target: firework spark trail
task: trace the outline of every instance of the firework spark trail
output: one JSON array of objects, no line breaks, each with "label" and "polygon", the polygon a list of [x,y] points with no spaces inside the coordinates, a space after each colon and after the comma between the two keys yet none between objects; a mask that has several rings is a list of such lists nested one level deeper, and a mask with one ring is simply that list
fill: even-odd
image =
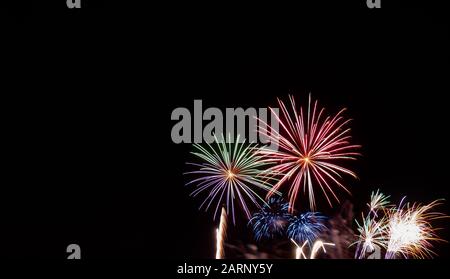
[{"label": "firework spark trail", "polygon": [[290,240],[296,245],[295,259],[301,259],[301,257],[302,255],[305,260],[307,258],[303,251],[303,249],[308,242],[309,241],[305,241],[301,247],[297,244],[295,240],[291,238]]},{"label": "firework spark trail", "polygon": [[[325,254],[326,252],[325,246],[333,246],[334,248],[335,244],[333,243],[326,243],[320,240],[316,240],[312,246],[309,259],[315,259],[316,255],[321,247]],[[304,259],[308,259],[304,252],[303,250],[306,245],[308,242],[308,240],[305,241],[302,246],[299,246],[295,240],[291,238],[291,240],[296,246],[295,258],[297,259],[301,259],[302,255]]]},{"label": "firework spark trail", "polygon": [[315,200],[314,185],[318,185],[322,191],[330,206],[332,206],[329,194],[339,203],[339,199],[332,188],[334,184],[350,193],[348,189],[340,182],[343,172],[356,178],[356,174],[350,170],[337,164],[342,160],[354,160],[356,156],[361,154],[350,151],[361,146],[350,144],[350,129],[345,127],[350,121],[343,118],[344,108],[333,117],[325,117],[323,107],[319,112],[317,100],[311,110],[311,96],[310,94],[306,116],[304,115],[302,106],[297,112],[294,98],[290,95],[291,110],[278,98],[281,113],[280,117],[270,108],[281,127],[281,132],[267,130],[268,124],[260,120],[259,132],[270,138],[271,142],[278,142],[279,147],[277,151],[265,147],[261,150],[262,154],[268,156],[267,162],[276,164],[268,169],[269,175],[275,175],[280,178],[268,194],[268,198],[283,186],[288,181],[292,181],[289,191],[289,202],[291,206],[290,211],[293,212],[298,193],[302,187],[304,192],[308,191],[310,210],[315,211]]},{"label": "firework spark trail", "polygon": [[190,172],[186,174],[193,174],[201,176],[189,182],[185,185],[196,184],[197,188],[190,194],[194,197],[203,192],[208,192],[207,196],[201,204],[200,209],[204,207],[206,212],[215,201],[216,203],[214,215],[215,220],[220,206],[224,201],[228,213],[231,213],[234,224],[235,222],[235,199],[240,204],[249,220],[251,216],[246,201],[248,198],[255,206],[260,207],[259,202],[265,203],[264,199],[255,192],[256,189],[267,191],[271,190],[272,181],[265,177],[260,176],[263,168],[266,168],[269,162],[263,161],[265,157],[258,152],[259,148],[254,144],[239,143],[239,134],[233,144],[229,135],[227,144],[222,134],[220,142],[215,135],[215,140],[214,144],[207,144],[207,148],[197,144],[193,144],[196,151],[191,153],[203,161],[201,164],[195,163],[187,163],[201,169]]},{"label": "firework spark trail", "polygon": [[224,257],[224,248],[223,250],[224,245],[224,241],[226,236],[227,222],[227,216],[226,212],[224,208],[222,208],[220,220],[219,228],[216,229],[216,259],[223,259]]},{"label": "firework spark trail", "polygon": [[402,206],[403,198],[398,208],[390,209],[387,213],[389,219],[388,224],[388,235],[389,239],[385,259],[395,258],[399,254],[406,258],[410,257],[417,258],[432,258],[436,253],[432,251],[433,245],[432,241],[445,241],[438,237],[436,232],[440,228],[433,228],[430,222],[437,219],[448,218],[445,214],[438,212],[430,211],[435,207],[441,204],[440,200],[436,200],[426,205],[417,204],[415,203],[411,205],[408,203]]},{"label": "firework spark trail", "polygon": [[334,248],[335,244],[333,243],[326,243],[320,240],[319,240],[315,242],[311,251],[310,259],[315,259],[315,257],[319,249],[321,247],[325,254],[326,252],[325,246],[333,246]]}]

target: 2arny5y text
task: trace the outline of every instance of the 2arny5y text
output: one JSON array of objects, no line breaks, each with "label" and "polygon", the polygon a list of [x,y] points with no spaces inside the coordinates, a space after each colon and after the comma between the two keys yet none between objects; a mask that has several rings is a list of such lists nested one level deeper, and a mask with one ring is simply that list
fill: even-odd
[{"label": "2arny5y text", "polygon": [[177,268],[177,274],[202,274],[206,277],[210,275],[215,273],[228,274],[270,274],[273,266],[273,264],[224,264],[224,263],[219,266],[207,265],[189,265],[186,263],[183,265],[179,265]]}]

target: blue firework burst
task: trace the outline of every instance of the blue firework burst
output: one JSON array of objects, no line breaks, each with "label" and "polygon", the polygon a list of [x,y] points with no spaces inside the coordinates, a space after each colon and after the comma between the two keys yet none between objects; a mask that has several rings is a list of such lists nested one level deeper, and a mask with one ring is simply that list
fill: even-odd
[{"label": "blue firework burst", "polygon": [[317,238],[320,233],[324,232],[327,228],[324,223],[327,218],[318,212],[305,212],[307,213],[302,213],[297,216],[293,218],[287,229],[288,237],[294,239],[298,243],[303,243],[308,240],[309,245],[313,243]]},{"label": "blue firework burst", "polygon": [[258,241],[262,239],[269,239],[286,234],[286,229],[289,223],[293,217],[289,212],[289,204],[284,201],[281,197],[271,197],[267,203],[257,212],[253,216],[250,221],[253,225],[254,238]]}]

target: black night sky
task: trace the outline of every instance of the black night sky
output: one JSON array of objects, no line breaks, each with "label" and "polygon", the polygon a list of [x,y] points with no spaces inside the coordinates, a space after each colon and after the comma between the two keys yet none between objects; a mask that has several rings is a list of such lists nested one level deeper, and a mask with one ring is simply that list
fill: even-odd
[{"label": "black night sky", "polygon": [[[447,144],[448,104],[449,27],[443,16],[427,9],[375,10],[345,7],[342,12],[331,9],[301,7],[289,10],[213,8],[208,12],[188,12],[182,7],[149,7],[138,12],[134,9],[99,8],[92,5],[90,9],[75,11],[37,7],[1,12],[3,56],[2,98],[4,133],[3,180],[0,193],[1,244],[0,257],[15,258],[65,258],[65,246],[71,243],[80,243],[85,258],[211,258],[214,254],[213,233],[217,223],[212,221],[212,212],[197,211],[200,200],[189,197],[190,189],[185,187],[186,161],[192,161],[190,144],[173,144],[169,134],[175,122],[170,120],[172,109],[186,107],[193,111],[193,99],[203,99],[203,107],[260,107],[275,106],[277,97],[286,98],[291,93],[304,105],[309,93],[332,113],[347,106],[346,116],[354,119],[351,124],[353,141],[362,146],[360,158],[351,165],[360,179],[345,178],[353,195],[339,194],[354,203],[357,216],[373,190],[380,188],[398,202],[405,194],[410,201],[428,202],[440,198],[447,199],[446,205],[439,209],[448,214],[448,152]],[[237,227],[229,226],[233,233],[247,239],[250,232],[242,217]],[[449,244],[436,244],[440,257],[449,257]],[[323,197],[318,197],[318,207],[331,213],[340,208],[329,209]],[[440,236],[450,240],[447,221]]]}]

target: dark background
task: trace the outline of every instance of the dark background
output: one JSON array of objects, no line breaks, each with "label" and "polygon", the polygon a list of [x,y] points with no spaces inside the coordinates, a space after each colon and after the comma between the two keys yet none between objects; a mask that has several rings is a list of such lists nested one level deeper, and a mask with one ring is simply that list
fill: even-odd
[{"label": "dark background", "polygon": [[[185,162],[191,160],[189,144],[173,144],[169,135],[175,122],[170,120],[172,109],[185,106],[193,112],[193,99],[203,99],[203,107],[263,107],[276,105],[276,98],[294,94],[299,102],[305,103],[309,92],[331,113],[347,106],[346,116],[354,119],[351,125],[354,142],[363,146],[361,158],[353,166],[360,180],[347,179],[357,212],[365,205],[372,190],[380,188],[398,202],[405,194],[412,201],[429,202],[438,198],[448,198],[447,130],[448,122],[449,27],[442,9],[412,4],[401,8],[385,6],[380,10],[368,10],[364,3],[290,7],[258,6],[248,7],[181,5],[131,7],[90,1],[82,10],[72,10],[48,4],[14,7],[2,11],[2,99],[4,163],[0,196],[1,243],[0,258],[66,258],[65,247],[71,243],[80,244],[83,258],[211,258],[214,254],[213,232],[218,223],[212,221],[212,212],[205,213],[197,210],[201,200],[189,198],[190,189],[185,187]],[[247,238],[249,232],[242,218],[232,230]],[[443,257],[449,257],[448,244],[438,244],[436,250]],[[318,206],[331,213],[323,199],[319,198]],[[440,234],[449,240],[448,228]],[[448,214],[448,203],[440,209]]]}]

